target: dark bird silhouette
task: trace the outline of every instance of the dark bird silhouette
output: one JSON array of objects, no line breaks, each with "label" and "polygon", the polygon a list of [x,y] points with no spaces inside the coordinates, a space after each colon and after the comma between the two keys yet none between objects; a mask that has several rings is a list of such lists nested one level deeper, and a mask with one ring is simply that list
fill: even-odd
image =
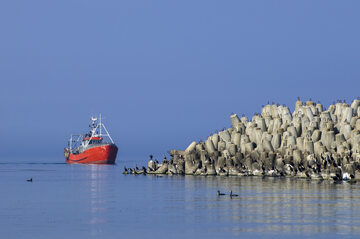
[{"label": "dark bird silhouette", "polygon": [[342,180],[342,176],[338,173],[336,173],[335,176],[332,177],[332,179],[336,182],[338,182]]},{"label": "dark bird silhouette", "polygon": [[31,178],[25,181],[29,182],[32,182],[34,180]]},{"label": "dark bird silhouette", "polygon": [[217,195],[220,196],[227,195],[225,193],[221,193],[220,190],[217,190]]},{"label": "dark bird silhouette", "polygon": [[124,170],[123,174],[128,174],[129,173],[127,168],[124,166]]},{"label": "dark bird silhouette", "polygon": [[235,194],[234,195],[231,189],[230,192],[230,197],[238,197],[240,195]]}]

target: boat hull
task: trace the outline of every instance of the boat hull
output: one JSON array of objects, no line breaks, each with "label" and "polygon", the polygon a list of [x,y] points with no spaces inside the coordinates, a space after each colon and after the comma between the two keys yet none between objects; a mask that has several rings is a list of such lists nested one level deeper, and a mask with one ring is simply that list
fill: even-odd
[{"label": "boat hull", "polygon": [[73,164],[75,163],[80,164],[114,164],[115,162],[118,149],[116,145],[112,144],[107,144],[109,145],[104,145],[93,147],[84,151],[83,153],[77,154],[72,154],[70,153],[68,157],[66,159],[66,163]]}]

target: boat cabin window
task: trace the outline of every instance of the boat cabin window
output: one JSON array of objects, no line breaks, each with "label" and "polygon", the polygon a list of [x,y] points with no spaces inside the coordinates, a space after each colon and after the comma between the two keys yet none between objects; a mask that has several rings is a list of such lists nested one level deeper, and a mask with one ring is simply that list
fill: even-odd
[{"label": "boat cabin window", "polygon": [[101,140],[90,140],[89,144],[94,144],[101,143]]}]

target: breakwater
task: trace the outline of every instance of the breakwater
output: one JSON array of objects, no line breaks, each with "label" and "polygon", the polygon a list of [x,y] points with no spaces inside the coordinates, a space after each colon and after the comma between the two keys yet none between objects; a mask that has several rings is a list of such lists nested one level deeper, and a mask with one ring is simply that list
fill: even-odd
[{"label": "breakwater", "polygon": [[[250,119],[244,116],[240,117],[235,113],[230,116],[232,127],[221,131],[209,136],[205,141],[193,142],[184,150],[170,150],[171,159],[165,159],[160,163],[150,157],[147,167],[142,169],[140,173],[162,174],[218,175],[225,176],[287,176],[317,179],[350,180],[360,179],[360,101],[356,98],[350,105],[341,101],[330,105],[326,110],[322,104],[311,101],[303,102],[299,98],[295,105],[295,110],[291,113],[290,109],[284,105],[268,104],[262,107],[261,114],[256,114]],[[135,168],[132,173],[138,173]]]}]

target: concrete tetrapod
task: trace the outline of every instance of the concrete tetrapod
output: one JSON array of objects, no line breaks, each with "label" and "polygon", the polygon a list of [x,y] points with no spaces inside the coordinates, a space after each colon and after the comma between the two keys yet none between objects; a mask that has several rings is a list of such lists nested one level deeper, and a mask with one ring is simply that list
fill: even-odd
[{"label": "concrete tetrapod", "polygon": [[288,107],[275,104],[267,104],[260,110],[261,114],[255,114],[250,120],[244,116],[240,118],[235,114],[231,114],[230,119],[232,127],[211,135],[203,142],[192,142],[186,150],[170,150],[172,158],[159,164],[151,159],[148,164],[148,173],[205,175],[238,176],[244,175],[306,177],[312,179],[320,179],[341,180],[345,179],[358,180],[360,176],[360,102],[356,99],[349,105],[339,102],[326,108],[320,103],[296,101],[295,110],[291,113]]}]

